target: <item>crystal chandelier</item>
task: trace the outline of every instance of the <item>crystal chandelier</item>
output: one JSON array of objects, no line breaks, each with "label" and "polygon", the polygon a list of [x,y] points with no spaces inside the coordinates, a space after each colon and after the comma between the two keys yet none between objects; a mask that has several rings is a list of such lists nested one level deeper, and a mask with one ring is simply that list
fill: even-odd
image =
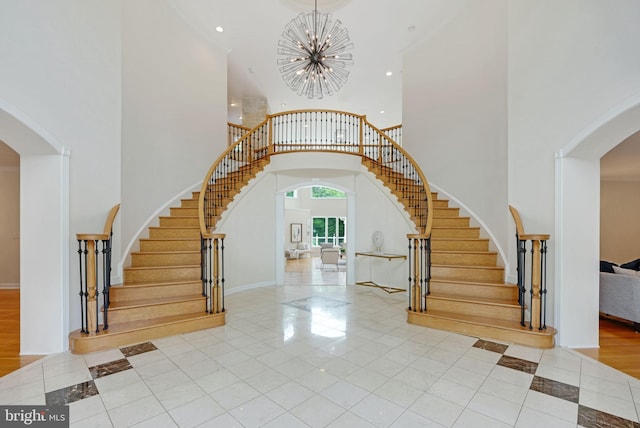
[{"label": "crystal chandelier", "polygon": [[346,83],[349,73],[347,66],[353,65],[352,53],[345,53],[352,49],[353,45],[350,41],[348,31],[339,20],[333,20],[330,14],[319,13],[317,9],[317,0],[315,0],[315,6],[313,11],[308,13],[301,13],[287,24],[278,43],[278,61],[279,69],[286,84],[299,95],[306,95],[308,99],[316,98],[320,99],[327,95],[332,95],[336,92]]}]

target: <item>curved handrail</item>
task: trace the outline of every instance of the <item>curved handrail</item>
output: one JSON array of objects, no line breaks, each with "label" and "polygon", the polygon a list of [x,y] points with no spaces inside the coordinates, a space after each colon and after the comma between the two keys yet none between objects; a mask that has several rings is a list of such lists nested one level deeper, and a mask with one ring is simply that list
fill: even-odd
[{"label": "curved handrail", "polygon": [[266,116],[265,120],[250,130],[222,153],[208,170],[200,190],[199,201],[199,217],[201,234],[205,236],[214,232],[214,221],[226,208],[227,200],[238,186],[243,186],[249,176],[254,176],[265,164],[254,167],[256,161],[267,160],[273,155],[295,152],[320,151],[356,155],[373,162],[374,166],[381,171],[393,175],[401,187],[408,188],[406,182],[412,180],[411,187],[421,189],[419,198],[414,192],[407,197],[417,203],[412,209],[419,211],[420,224],[416,224],[419,233],[430,236],[433,216],[433,205],[431,192],[426,178],[416,162],[399,144],[381,130],[369,123],[365,116],[337,110],[310,110],[280,112]]}]

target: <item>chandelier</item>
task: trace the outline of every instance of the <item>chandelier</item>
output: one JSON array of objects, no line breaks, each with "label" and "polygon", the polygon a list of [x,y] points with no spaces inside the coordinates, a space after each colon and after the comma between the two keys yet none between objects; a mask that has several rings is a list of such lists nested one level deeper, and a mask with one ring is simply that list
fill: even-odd
[{"label": "chandelier", "polygon": [[317,9],[317,0],[315,0],[314,11],[307,13],[301,13],[287,24],[278,43],[278,61],[279,69],[286,84],[299,95],[306,95],[308,99],[316,98],[320,99],[327,95],[332,95],[336,92],[346,83],[349,73],[347,66],[353,65],[352,54],[346,52],[352,49],[353,45],[350,41],[348,31],[339,20],[333,20],[330,14],[319,13]]}]

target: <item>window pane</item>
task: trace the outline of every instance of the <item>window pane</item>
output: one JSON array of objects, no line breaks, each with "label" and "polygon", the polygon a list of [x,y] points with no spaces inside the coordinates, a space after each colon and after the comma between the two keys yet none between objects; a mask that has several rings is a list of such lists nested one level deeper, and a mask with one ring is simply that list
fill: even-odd
[{"label": "window pane", "polygon": [[346,194],[343,192],[336,189],[326,187],[312,186],[312,198],[346,198]]},{"label": "window pane", "polygon": [[326,221],[324,217],[313,217],[313,232],[314,242],[313,244],[317,246],[321,243],[325,242],[324,237],[325,239],[325,231]]}]

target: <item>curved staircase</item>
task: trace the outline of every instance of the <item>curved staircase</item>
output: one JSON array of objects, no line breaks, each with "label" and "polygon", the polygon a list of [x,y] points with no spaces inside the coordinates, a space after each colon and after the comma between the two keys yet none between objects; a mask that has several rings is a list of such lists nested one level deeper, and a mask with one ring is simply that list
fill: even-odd
[{"label": "curved staircase", "polygon": [[530,329],[528,325],[520,326],[521,307],[518,301],[518,287],[504,282],[504,267],[497,265],[497,253],[489,250],[489,240],[480,237],[480,228],[470,226],[470,218],[461,216],[458,208],[449,207],[449,200],[441,199],[434,192],[433,197],[434,214],[431,237],[431,270],[430,293],[425,297],[426,312],[416,312],[408,311],[408,322],[415,324],[475,336],[542,348],[553,348],[556,329],[548,327],[544,330]]},{"label": "curved staircase", "polygon": [[[158,226],[148,227],[148,238],[139,239],[139,251],[131,253],[131,266],[124,269],[124,283],[110,288],[107,294],[109,326],[106,330],[94,321],[86,331],[75,331],[70,334],[70,347],[73,353],[85,353],[148,340],[155,338],[223,325],[225,321],[224,304],[220,313],[208,313],[203,284],[208,281],[201,262],[208,259],[200,253],[208,235],[214,234],[217,223],[235,197],[270,161],[270,156],[295,151],[329,151],[360,156],[363,164],[396,196],[416,226],[417,234],[412,236],[430,243],[428,293],[420,298],[426,305],[419,311],[408,309],[408,322],[415,324],[481,337],[545,348],[553,347],[555,331],[551,326],[541,331],[520,325],[522,311],[518,301],[518,287],[504,283],[504,268],[498,265],[496,252],[489,250],[489,240],[480,237],[480,228],[470,226],[470,220],[430,190],[426,179],[416,163],[404,150],[359,116],[338,112],[301,111],[293,113],[294,120],[287,119],[289,112],[270,117],[227,149],[211,167],[199,192],[193,192],[191,198],[182,200],[180,206],[170,208],[170,215],[160,217]],[[285,136],[297,135],[301,132],[282,132],[279,123],[305,128],[317,114],[333,127],[349,125],[361,130],[347,135],[359,135],[359,142],[343,141],[306,142],[302,144],[277,141],[278,132]],[[88,235],[90,240],[109,240],[106,233],[101,235]],[[326,130],[323,135],[343,135],[343,131]],[[335,116],[336,120],[326,121],[327,114]],[[88,304],[86,312],[96,312]]]}]

